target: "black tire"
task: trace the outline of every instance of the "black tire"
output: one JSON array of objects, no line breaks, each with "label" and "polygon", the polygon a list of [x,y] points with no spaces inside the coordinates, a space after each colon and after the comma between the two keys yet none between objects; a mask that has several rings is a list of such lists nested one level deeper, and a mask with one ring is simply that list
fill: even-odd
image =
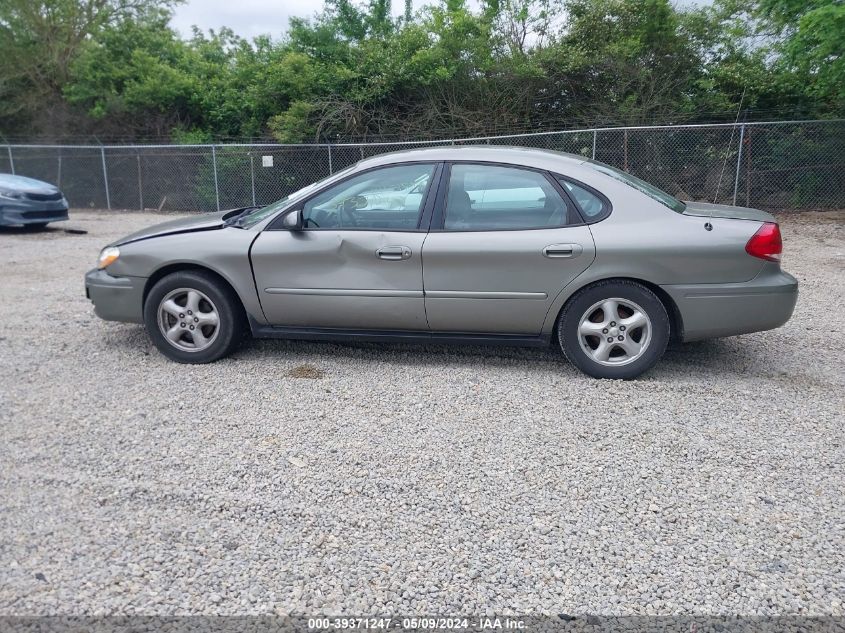
[{"label": "black tire", "polygon": [[[562,351],[571,364],[592,377],[615,379],[631,379],[639,376],[654,366],[662,356],[670,338],[670,321],[666,308],[653,291],[639,283],[627,280],[608,280],[598,282],[579,291],[565,304],[558,321],[558,338]],[[606,365],[593,358],[585,347],[604,343],[597,337],[590,337],[583,341],[579,333],[582,317],[598,303],[610,299],[628,300],[643,310],[650,322],[650,335],[640,355],[631,355],[633,359],[618,365]],[[632,329],[633,336],[643,336],[643,330]],[[626,353],[619,344],[612,352]],[[625,332],[613,332],[609,334],[620,334],[624,336]],[[612,358],[602,360],[613,362]],[[622,314],[626,314],[624,304]],[[615,340],[611,345],[616,346]]]},{"label": "black tire", "polygon": [[[241,344],[246,332],[246,318],[239,300],[230,288],[210,274],[199,271],[185,271],[170,274],[158,281],[149,292],[144,303],[144,321],[148,334],[161,353],[170,359],[180,363],[199,364],[213,362],[230,354]],[[176,344],[188,345],[192,338],[187,331],[181,343],[171,343],[162,331],[159,322],[159,312],[162,300],[172,293],[183,289],[195,290],[206,296],[217,315],[217,325],[213,339],[207,347],[194,351],[181,350]]]}]

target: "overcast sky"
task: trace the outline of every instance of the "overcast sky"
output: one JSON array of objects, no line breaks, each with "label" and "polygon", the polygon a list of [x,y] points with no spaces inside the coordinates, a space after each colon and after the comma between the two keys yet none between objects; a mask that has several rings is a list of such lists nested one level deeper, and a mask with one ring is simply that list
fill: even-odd
[{"label": "overcast sky", "polygon": [[[278,40],[287,29],[289,17],[311,17],[322,9],[323,0],[187,0],[184,4],[176,7],[172,24],[183,37],[190,37],[192,25],[198,26],[202,31],[217,30],[222,26],[229,26],[236,34],[250,39],[260,34],[268,34]],[[683,6],[708,4],[713,0],[675,0],[676,4]],[[393,14],[399,16],[404,10],[404,0],[393,0],[392,5]],[[437,0],[413,0],[414,11],[428,3],[432,3]],[[469,7],[476,7],[480,4],[477,0],[469,0]]]},{"label": "overcast sky", "polygon": [[[249,38],[262,34],[269,34],[277,40],[286,30],[290,16],[309,17],[320,11],[323,5],[322,0],[188,0],[183,4],[176,7],[172,24],[184,38],[190,36],[192,24],[198,26],[201,30],[218,29],[222,26],[229,26],[239,35]],[[400,15],[404,10],[404,0],[393,0],[392,6],[394,15]],[[415,10],[425,4],[426,0],[414,0]]]}]

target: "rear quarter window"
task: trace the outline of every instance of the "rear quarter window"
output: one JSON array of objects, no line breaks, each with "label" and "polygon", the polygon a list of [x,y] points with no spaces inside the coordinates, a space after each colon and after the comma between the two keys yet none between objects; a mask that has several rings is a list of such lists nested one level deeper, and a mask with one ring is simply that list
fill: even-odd
[{"label": "rear quarter window", "polygon": [[559,183],[574,200],[578,206],[584,218],[585,222],[590,223],[596,222],[608,216],[611,210],[611,206],[607,198],[592,189],[561,176],[555,176]]},{"label": "rear quarter window", "polygon": [[586,165],[603,174],[611,177],[646,195],[661,204],[677,213],[681,214],[686,210],[686,205],[675,197],[653,185],[617,168],[595,161],[586,161]]}]

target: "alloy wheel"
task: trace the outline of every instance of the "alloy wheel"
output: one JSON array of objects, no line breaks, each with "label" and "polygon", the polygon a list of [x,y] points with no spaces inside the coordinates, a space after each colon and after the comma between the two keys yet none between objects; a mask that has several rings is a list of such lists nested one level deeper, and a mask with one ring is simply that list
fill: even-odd
[{"label": "alloy wheel", "polygon": [[629,299],[609,298],[593,304],[581,317],[578,330],[579,341],[585,353],[595,362],[607,366],[619,366],[631,363],[643,355],[651,340],[652,324],[647,313],[637,304]]},{"label": "alloy wheel", "polygon": [[190,352],[199,352],[209,347],[217,337],[219,329],[219,317],[217,308],[208,296],[199,290],[188,288],[179,288],[167,293],[158,306],[158,326],[165,339],[174,347],[180,350]]}]

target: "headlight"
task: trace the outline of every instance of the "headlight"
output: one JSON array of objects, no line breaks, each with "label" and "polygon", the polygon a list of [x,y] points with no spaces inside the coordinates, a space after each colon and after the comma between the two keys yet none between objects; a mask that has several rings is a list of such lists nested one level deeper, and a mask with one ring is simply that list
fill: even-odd
[{"label": "headlight", "polygon": [[22,199],[24,195],[20,192],[15,190],[0,188],[0,197],[11,199]]},{"label": "headlight", "polygon": [[116,261],[119,257],[120,253],[118,247],[107,247],[100,252],[98,263],[98,268],[103,269]]}]

